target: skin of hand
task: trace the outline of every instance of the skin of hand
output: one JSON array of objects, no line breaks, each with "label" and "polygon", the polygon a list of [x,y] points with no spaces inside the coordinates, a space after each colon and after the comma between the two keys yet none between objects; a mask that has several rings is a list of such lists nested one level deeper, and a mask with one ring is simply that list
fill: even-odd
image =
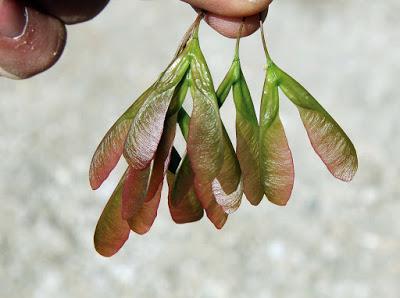
[{"label": "skin of hand", "polygon": [[[73,0],[65,1],[43,0],[0,0],[0,76],[16,79],[25,79],[37,74],[51,67],[61,55],[65,46],[66,38],[66,25],[84,22],[96,16],[107,4],[110,0]],[[191,5],[196,9],[201,9],[206,11],[205,21],[214,29],[226,37],[236,37],[243,18],[246,17],[242,36],[246,36],[251,34],[259,28],[259,14],[267,9],[272,0],[180,0]]]},{"label": "skin of hand", "polygon": [[202,9],[206,11],[205,21],[215,30],[221,34],[229,38],[236,38],[244,17],[245,17],[244,25],[241,36],[243,37],[253,34],[259,27],[260,12],[262,14],[267,12],[269,6],[273,0],[180,0],[187,3],[198,9]]}]

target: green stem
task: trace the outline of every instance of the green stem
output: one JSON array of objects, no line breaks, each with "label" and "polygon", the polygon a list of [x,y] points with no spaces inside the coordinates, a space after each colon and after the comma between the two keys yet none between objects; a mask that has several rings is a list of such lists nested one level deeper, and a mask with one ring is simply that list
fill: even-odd
[{"label": "green stem", "polygon": [[243,30],[245,19],[246,18],[243,18],[240,27],[236,41],[235,54],[235,59],[239,59],[239,52],[241,36]]},{"label": "green stem", "polygon": [[194,23],[193,24],[193,31],[192,38],[197,39],[198,39],[198,35],[200,22],[201,22],[204,17],[205,14],[204,11],[200,11]]},{"label": "green stem", "polygon": [[264,49],[265,54],[267,59],[267,63],[269,67],[273,62],[269,53],[266,41],[263,25],[263,22],[261,18],[260,19],[260,24],[261,36]]},{"label": "green stem", "polygon": [[194,22],[193,23],[186,32],[184,36],[176,53],[175,54],[175,58],[179,56],[182,52],[186,46],[188,42],[191,38],[198,38],[198,35],[199,25],[201,21],[204,17],[204,12],[202,11],[200,12],[199,12]]}]

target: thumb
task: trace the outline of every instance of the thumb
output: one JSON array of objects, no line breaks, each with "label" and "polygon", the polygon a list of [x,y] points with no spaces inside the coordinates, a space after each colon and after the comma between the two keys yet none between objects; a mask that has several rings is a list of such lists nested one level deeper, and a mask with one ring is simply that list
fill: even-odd
[{"label": "thumb", "polygon": [[28,7],[23,7],[18,0],[0,0],[0,75],[16,79],[26,78],[34,75],[52,66],[58,59],[61,54],[65,44],[66,32],[64,25],[57,19],[40,13]]}]

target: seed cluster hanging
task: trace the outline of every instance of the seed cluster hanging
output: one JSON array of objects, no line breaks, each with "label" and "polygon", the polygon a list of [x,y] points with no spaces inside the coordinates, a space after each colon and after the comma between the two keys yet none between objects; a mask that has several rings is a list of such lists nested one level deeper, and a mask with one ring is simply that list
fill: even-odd
[{"label": "seed cluster hanging", "polygon": [[[243,193],[252,205],[258,205],[264,196],[275,205],[286,205],[291,195],[294,181],[294,169],[292,156],[279,115],[279,88],[296,107],[314,149],[334,176],[345,181],[351,181],[358,167],[356,151],[350,140],[338,124],[304,87],[277,66],[270,58],[261,25],[262,38],[267,60],[266,77],[262,96],[259,121],[253,103],[240,63],[238,38],[233,62],[225,78],[216,91],[206,62],[199,45],[198,29],[202,18],[201,13],[188,31],[173,60],[152,86],[142,94],[116,122],[106,134],[94,154],[90,168],[90,183],[93,189],[98,189],[123,156],[129,165],[103,211],[97,225],[94,238],[96,250],[103,256],[112,256],[121,248],[128,238],[131,231],[141,235],[149,231],[157,215],[163,184],[166,177],[169,188],[168,203],[172,219],[179,224],[188,223],[200,220],[205,213],[216,228],[222,229],[229,215],[239,208]],[[236,151],[221,120],[219,110],[232,90],[236,111]],[[173,145],[178,123],[187,144],[186,154],[182,158]],[[193,100],[193,110],[190,117],[182,106],[189,89]]]}]

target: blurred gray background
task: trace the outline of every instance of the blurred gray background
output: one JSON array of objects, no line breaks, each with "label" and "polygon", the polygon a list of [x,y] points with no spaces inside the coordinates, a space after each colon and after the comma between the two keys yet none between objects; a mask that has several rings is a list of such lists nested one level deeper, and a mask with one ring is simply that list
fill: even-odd
[{"label": "blurred gray background", "polygon": [[[37,297],[256,297],[276,298],[285,297],[345,297],[358,298],[375,297],[400,298],[400,161],[399,88],[400,66],[400,2],[396,0],[377,1],[349,0],[328,1],[310,0],[278,0],[272,5],[266,27],[271,53],[278,64],[305,85],[331,113],[354,141],[359,153],[360,169],[354,181],[348,185],[332,178],[312,150],[295,108],[282,96],[282,115],[294,157],[297,177],[292,199],[286,208],[276,207],[265,201],[256,209],[243,200],[242,208],[232,216],[223,231],[216,231],[207,220],[184,226],[176,226],[170,218],[164,194],[158,218],[150,233],[142,237],[133,234],[120,253],[108,260],[100,256],[93,249],[92,238],[97,220],[125,165],[120,165],[106,184],[97,192],[91,191],[88,182],[88,167],[93,151],[111,124],[144,89],[151,84],[170,60],[184,32],[196,16],[191,9],[178,1],[113,0],[101,15],[91,22],[69,28],[69,42],[61,61],[51,70],[33,79],[19,82],[0,78],[0,297],[14,298]],[[225,39],[203,25],[201,29],[201,43],[216,83],[220,82],[231,61],[234,41]],[[242,63],[255,101],[258,107],[264,76],[264,58],[258,33],[242,42]],[[230,131],[234,133],[233,106],[231,102],[222,111]]]}]

